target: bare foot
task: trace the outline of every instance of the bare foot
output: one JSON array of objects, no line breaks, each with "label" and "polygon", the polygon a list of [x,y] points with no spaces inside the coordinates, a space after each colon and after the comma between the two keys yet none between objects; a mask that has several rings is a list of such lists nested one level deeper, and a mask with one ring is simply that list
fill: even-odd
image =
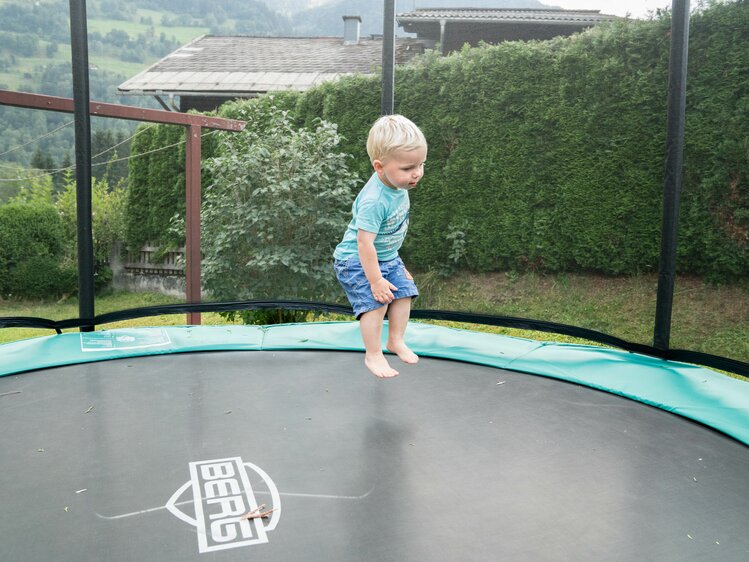
[{"label": "bare foot", "polygon": [[365,364],[370,371],[376,376],[382,378],[387,378],[397,376],[399,373],[389,365],[389,364],[381,351],[377,353],[365,353]]},{"label": "bare foot", "polygon": [[391,352],[396,354],[403,362],[410,364],[416,364],[419,359],[417,355],[401,341],[400,343],[394,343],[388,342],[387,346],[387,350]]}]

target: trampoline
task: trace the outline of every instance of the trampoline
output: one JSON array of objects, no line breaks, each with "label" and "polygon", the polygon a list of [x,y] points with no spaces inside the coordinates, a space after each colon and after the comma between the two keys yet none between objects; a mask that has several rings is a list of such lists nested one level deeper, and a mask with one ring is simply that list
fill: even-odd
[{"label": "trampoline", "polygon": [[[2,465],[4,560],[491,560],[740,560],[749,557],[749,538],[743,526],[749,511],[746,471],[749,464],[749,394],[746,383],[703,368],[606,348],[546,343],[412,323],[406,339],[424,357],[417,366],[405,366],[394,380],[375,379],[363,365],[356,322],[293,325],[128,329],[59,335],[1,345],[0,409]],[[241,519],[258,507],[267,517]]]},{"label": "trampoline", "polygon": [[[747,363],[696,351],[672,349],[669,342],[683,140],[688,2],[673,1],[666,170],[660,272],[653,347],[591,330],[547,321],[439,310],[414,310],[411,318],[477,323],[565,334],[617,348],[542,342],[410,322],[405,340],[422,358],[418,365],[399,365],[400,377],[378,380],[364,368],[360,333],[356,322],[319,322],[265,326],[198,326],[92,330],[119,320],[185,312],[199,325],[201,312],[271,309],[348,313],[340,304],[278,300],[297,297],[284,291],[261,300],[200,303],[200,127],[240,130],[245,124],[168,112],[169,118],[96,104],[98,115],[176,124],[186,127],[186,303],[95,314],[93,243],[91,235],[90,111],[85,0],[75,1],[70,12],[74,99],[41,99],[31,94],[5,95],[6,104],[76,113],[79,318],[63,320],[22,317],[0,317],[0,327],[43,327],[58,334],[0,345],[0,523],[3,561],[363,560],[654,561],[749,560],[749,486],[749,384],[699,365],[749,376]],[[383,72],[383,113],[392,112],[393,56]],[[388,0],[387,18],[394,19],[394,2]]]}]

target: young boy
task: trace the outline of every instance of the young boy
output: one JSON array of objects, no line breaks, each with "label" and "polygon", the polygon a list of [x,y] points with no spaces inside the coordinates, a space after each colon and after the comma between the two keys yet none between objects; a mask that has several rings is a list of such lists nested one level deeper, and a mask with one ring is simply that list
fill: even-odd
[{"label": "young boy", "polygon": [[404,334],[410,314],[411,298],[419,294],[412,277],[398,255],[407,231],[409,219],[409,190],[416,186],[423,175],[427,151],[426,139],[418,127],[408,119],[400,115],[388,115],[377,120],[370,130],[367,142],[367,150],[375,172],[355,199],[352,208],[353,217],[342,240],[334,252],[336,276],[344,289],[360,324],[360,328],[365,347],[365,364],[373,374],[379,377],[393,377],[399,373],[389,365],[381,346],[382,325],[386,314],[389,322],[388,338],[386,348],[406,363],[415,364],[419,359],[404,343]]}]

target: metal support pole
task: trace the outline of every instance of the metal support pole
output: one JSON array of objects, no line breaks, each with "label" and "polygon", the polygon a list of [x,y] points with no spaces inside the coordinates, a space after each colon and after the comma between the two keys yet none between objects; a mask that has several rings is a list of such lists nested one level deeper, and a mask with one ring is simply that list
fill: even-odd
[{"label": "metal support pole", "polygon": [[382,87],[381,110],[381,115],[389,115],[394,113],[394,73],[395,59],[394,55],[395,33],[395,0],[384,0],[383,40],[382,61]]},{"label": "metal support pole", "polygon": [[94,304],[94,263],[92,225],[91,164],[91,140],[89,102],[89,71],[87,37],[86,4],[85,0],[70,0],[71,53],[73,78],[76,175],[77,231],[79,303],[79,318],[86,320],[91,319],[91,324],[82,326],[79,330],[86,332],[93,330]]},{"label": "metal support pole", "polygon": [[669,73],[665,179],[664,184],[661,247],[654,333],[654,347],[665,350],[669,348],[676,269],[676,257],[680,199],[682,180],[688,51],[689,23],[689,0],[672,0],[672,16]]},{"label": "metal support pole", "polygon": [[447,53],[445,46],[446,28],[447,21],[443,19],[440,22],[440,37],[439,41],[440,49],[440,53],[444,55]]},{"label": "metal support pole", "polygon": [[[191,125],[186,128],[186,252],[186,296],[188,304],[196,304],[201,302],[201,259],[200,234],[201,184],[201,127],[197,125]],[[191,325],[201,325],[201,314],[197,312],[187,312],[187,323]]]}]

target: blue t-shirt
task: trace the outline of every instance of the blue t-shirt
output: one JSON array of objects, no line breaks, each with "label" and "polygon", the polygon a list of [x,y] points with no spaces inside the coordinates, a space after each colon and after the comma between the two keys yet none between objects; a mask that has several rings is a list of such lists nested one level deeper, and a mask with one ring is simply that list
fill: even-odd
[{"label": "blue t-shirt", "polygon": [[348,226],[343,238],[334,251],[334,259],[343,260],[358,254],[357,235],[359,229],[376,234],[374,245],[377,252],[378,261],[388,261],[398,257],[398,252],[405,238],[408,229],[410,204],[407,190],[388,187],[379,178],[375,172],[357,196],[352,206],[352,219]]}]

